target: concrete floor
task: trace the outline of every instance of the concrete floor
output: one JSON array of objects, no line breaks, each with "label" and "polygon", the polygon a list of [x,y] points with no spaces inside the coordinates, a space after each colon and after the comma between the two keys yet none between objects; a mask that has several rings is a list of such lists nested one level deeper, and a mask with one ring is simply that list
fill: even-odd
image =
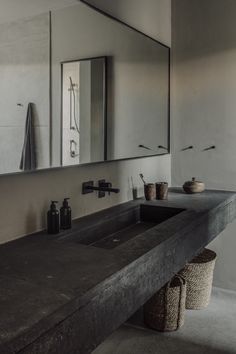
[{"label": "concrete floor", "polygon": [[214,354],[225,354],[236,353],[236,292],[224,290],[218,288],[214,288],[210,305],[207,309],[198,311],[186,311],[185,325],[179,331],[170,333],[160,333],[149,329],[125,325],[121,327],[96,349],[92,354]]}]

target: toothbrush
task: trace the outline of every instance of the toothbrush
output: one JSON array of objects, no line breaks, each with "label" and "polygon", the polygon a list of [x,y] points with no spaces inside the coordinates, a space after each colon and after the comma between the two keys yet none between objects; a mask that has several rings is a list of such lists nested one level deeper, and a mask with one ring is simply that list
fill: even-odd
[{"label": "toothbrush", "polygon": [[134,185],[133,178],[131,175],[131,181],[132,189],[134,189]]},{"label": "toothbrush", "polygon": [[145,186],[146,183],[144,179],[144,178],[143,174],[140,173],[139,175],[141,179]]}]

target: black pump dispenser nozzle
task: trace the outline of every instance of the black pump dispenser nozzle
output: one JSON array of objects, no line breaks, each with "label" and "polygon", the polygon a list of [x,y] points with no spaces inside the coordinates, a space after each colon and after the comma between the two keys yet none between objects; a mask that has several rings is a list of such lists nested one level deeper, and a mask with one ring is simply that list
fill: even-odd
[{"label": "black pump dispenser nozzle", "polygon": [[59,203],[56,201],[51,201],[51,204],[50,209],[47,214],[47,225],[48,233],[51,234],[55,234],[59,233],[60,228],[59,227],[59,211],[57,210],[56,203]]},{"label": "black pump dispenser nozzle", "polygon": [[69,198],[64,198],[63,205],[63,207],[67,208],[69,206],[68,201],[69,200],[71,199]]},{"label": "black pump dispenser nozzle", "polygon": [[50,209],[52,210],[56,210],[56,203],[58,203],[58,201],[51,201],[51,204]]},{"label": "black pump dispenser nozzle", "polygon": [[72,228],[71,227],[71,209],[68,203],[68,200],[71,198],[64,198],[63,204],[61,208],[60,209],[60,225],[61,229],[65,229],[64,230]]}]

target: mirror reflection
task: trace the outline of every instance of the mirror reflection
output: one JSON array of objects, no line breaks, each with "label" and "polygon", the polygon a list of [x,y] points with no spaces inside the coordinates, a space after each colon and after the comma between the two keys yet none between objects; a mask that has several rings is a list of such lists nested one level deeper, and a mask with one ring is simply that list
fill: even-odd
[{"label": "mirror reflection", "polygon": [[0,174],[82,164],[110,160],[124,159],[168,153],[169,143],[169,48],[137,31],[94,10],[82,3],[45,14],[0,24],[0,101],[1,105],[0,122]]},{"label": "mirror reflection", "polygon": [[49,94],[50,82],[49,71],[50,51],[49,42],[50,36],[49,27],[50,21],[49,14],[44,14],[36,17],[24,19],[9,23],[0,23],[0,30],[0,139],[0,174],[9,173],[42,168],[49,167],[50,163],[50,105]]}]

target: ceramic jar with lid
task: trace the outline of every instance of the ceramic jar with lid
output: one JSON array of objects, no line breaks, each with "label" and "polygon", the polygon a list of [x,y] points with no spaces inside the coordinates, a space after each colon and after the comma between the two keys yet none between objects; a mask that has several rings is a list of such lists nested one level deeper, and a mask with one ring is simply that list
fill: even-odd
[{"label": "ceramic jar with lid", "polygon": [[189,194],[200,193],[204,191],[205,189],[205,184],[203,182],[199,181],[198,182],[194,176],[192,179],[192,181],[188,181],[184,183],[183,188],[185,192]]}]

